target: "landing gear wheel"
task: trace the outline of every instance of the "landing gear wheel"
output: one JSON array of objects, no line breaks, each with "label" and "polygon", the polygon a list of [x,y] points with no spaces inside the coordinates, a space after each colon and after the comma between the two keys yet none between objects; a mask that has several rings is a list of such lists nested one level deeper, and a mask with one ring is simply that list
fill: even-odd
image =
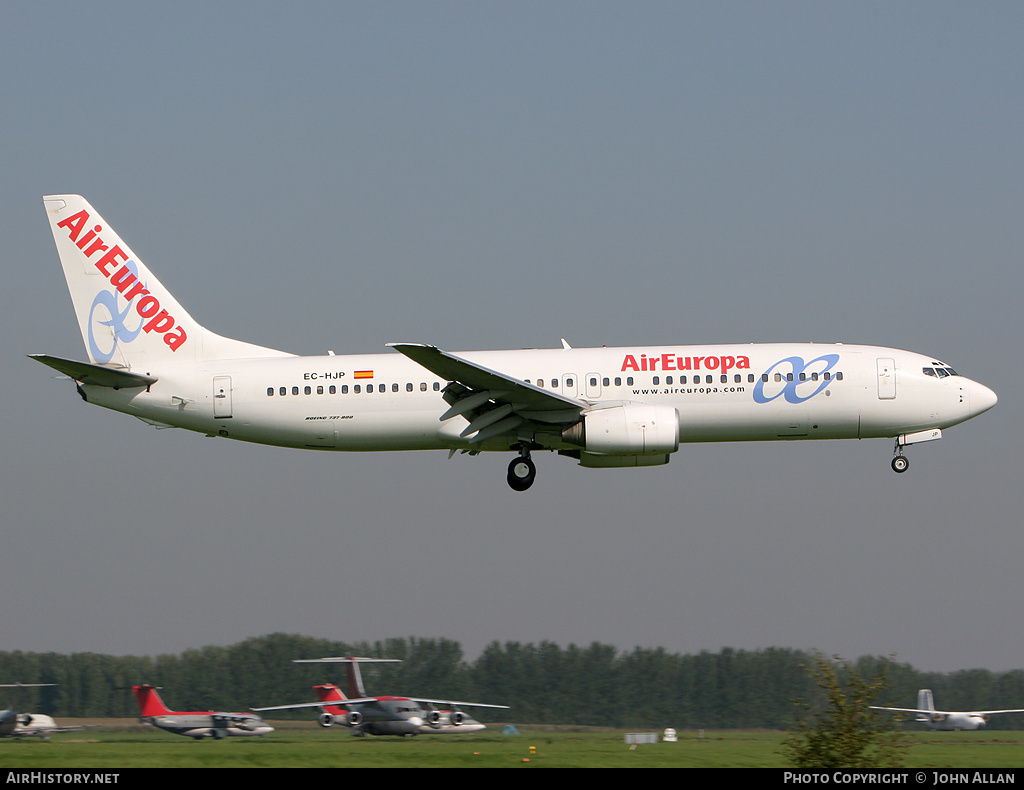
[{"label": "landing gear wheel", "polygon": [[514,459],[509,465],[507,475],[507,481],[510,487],[516,491],[524,491],[530,488],[534,482],[536,477],[536,468],[531,458],[527,456],[521,456]]},{"label": "landing gear wheel", "polygon": [[909,466],[909,461],[905,456],[899,455],[892,459],[891,465],[894,472],[899,473],[905,472]]}]

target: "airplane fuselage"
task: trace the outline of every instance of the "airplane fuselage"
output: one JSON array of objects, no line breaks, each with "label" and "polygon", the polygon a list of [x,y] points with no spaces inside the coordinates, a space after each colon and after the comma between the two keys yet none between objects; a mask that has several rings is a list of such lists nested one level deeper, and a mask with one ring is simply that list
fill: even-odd
[{"label": "airplane fuselage", "polygon": [[194,713],[172,713],[166,715],[143,717],[144,721],[173,734],[199,739],[207,737],[218,739],[228,737],[262,735],[268,734],[275,730],[257,717],[248,717],[237,714],[222,716],[216,714]]},{"label": "airplane fuselage", "polygon": [[[744,345],[494,351],[459,353],[460,358],[497,370],[546,390],[592,404],[595,408],[629,402],[675,407],[679,414],[678,442],[704,442],[892,437],[956,425],[991,407],[996,398],[989,389],[962,376],[945,374],[949,367],[933,358],[892,348],[834,344],[752,344]],[[119,389],[82,384],[87,401],[158,423],[239,440],[288,447],[346,451],[446,449],[508,450],[507,435],[474,444],[460,434],[467,424],[466,418],[439,420],[447,405],[440,395],[448,383],[398,353],[376,355],[295,357],[166,364],[150,372],[159,379],[148,388]],[[558,425],[533,432],[538,449],[572,451],[584,449]]]}]

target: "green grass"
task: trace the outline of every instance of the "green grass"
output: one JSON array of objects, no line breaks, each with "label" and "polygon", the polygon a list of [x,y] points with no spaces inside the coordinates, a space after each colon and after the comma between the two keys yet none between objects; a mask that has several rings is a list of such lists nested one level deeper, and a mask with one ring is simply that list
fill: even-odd
[{"label": "green grass", "polygon": [[[109,768],[223,767],[246,768],[277,767],[452,767],[523,768],[556,767],[787,767],[779,751],[783,732],[712,731],[701,740],[695,732],[681,732],[679,743],[625,746],[622,732],[525,731],[519,736],[502,736],[499,729],[478,735],[401,738],[355,738],[342,729],[322,730],[312,725],[286,726],[268,737],[194,741],[148,728],[110,731],[105,727],[92,731],[54,736],[50,741],[12,740],[0,741],[0,768]],[[1024,733],[1010,732],[906,733],[911,745],[906,752],[905,768],[1024,768]]]}]

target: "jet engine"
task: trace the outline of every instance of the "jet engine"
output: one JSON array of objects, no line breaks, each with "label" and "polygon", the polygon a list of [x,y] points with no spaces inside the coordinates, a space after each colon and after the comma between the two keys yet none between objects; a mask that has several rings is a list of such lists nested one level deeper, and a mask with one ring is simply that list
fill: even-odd
[{"label": "jet engine", "polygon": [[451,712],[450,717],[450,721],[452,725],[456,726],[460,725],[464,722],[465,718],[465,713],[456,710]]},{"label": "jet engine", "polygon": [[562,434],[563,441],[581,447],[585,452],[613,456],[663,456],[677,451],[679,443],[679,415],[675,407],[640,403],[627,403],[622,405],[595,409],[584,413],[582,421],[564,430]]},{"label": "jet engine", "polygon": [[345,718],[347,723],[352,726],[357,726],[361,723],[363,718],[362,714],[358,711],[350,711]]},{"label": "jet engine", "polygon": [[441,720],[441,715],[439,711],[435,710],[431,710],[426,714],[425,720],[428,725],[432,727],[436,727],[440,724]]},{"label": "jet engine", "polygon": [[336,718],[334,715],[327,713],[322,713],[318,718],[318,722],[321,727],[328,728],[334,725]]}]

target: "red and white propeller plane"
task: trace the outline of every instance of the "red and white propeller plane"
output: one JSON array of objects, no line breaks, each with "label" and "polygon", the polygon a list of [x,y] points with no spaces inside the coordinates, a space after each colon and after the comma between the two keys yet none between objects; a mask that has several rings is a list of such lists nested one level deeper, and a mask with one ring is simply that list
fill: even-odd
[{"label": "red and white propeller plane", "polygon": [[40,354],[30,356],[75,380],[86,402],[132,415],[152,425],[277,446],[337,451],[444,450],[454,453],[513,452],[506,479],[514,490],[528,490],[537,475],[532,452],[553,451],[589,468],[662,466],[684,443],[889,437],[895,443],[891,468],[906,472],[905,446],[941,438],[943,430],[989,410],[998,400],[990,388],[962,376],[938,358],[897,349],[857,345],[790,343],[575,349],[563,340],[561,348],[450,353],[423,343],[391,343],[392,354],[301,356],[219,336],[198,324],[88,202],[78,195],[52,195],[43,200],[90,361],[85,362]]},{"label": "red and white propeller plane", "polygon": [[257,712],[318,707],[321,711],[318,721],[323,728],[337,724],[351,728],[353,735],[393,735],[411,737],[420,734],[465,734],[485,729],[485,725],[469,717],[459,708],[466,707],[479,707],[508,709],[508,706],[413,697],[385,696],[367,696],[359,668],[359,663],[393,663],[401,660],[358,657],[330,657],[320,659],[296,660],[295,663],[347,663],[348,687],[348,698],[333,684],[313,686],[320,702],[257,708],[252,709]]}]

